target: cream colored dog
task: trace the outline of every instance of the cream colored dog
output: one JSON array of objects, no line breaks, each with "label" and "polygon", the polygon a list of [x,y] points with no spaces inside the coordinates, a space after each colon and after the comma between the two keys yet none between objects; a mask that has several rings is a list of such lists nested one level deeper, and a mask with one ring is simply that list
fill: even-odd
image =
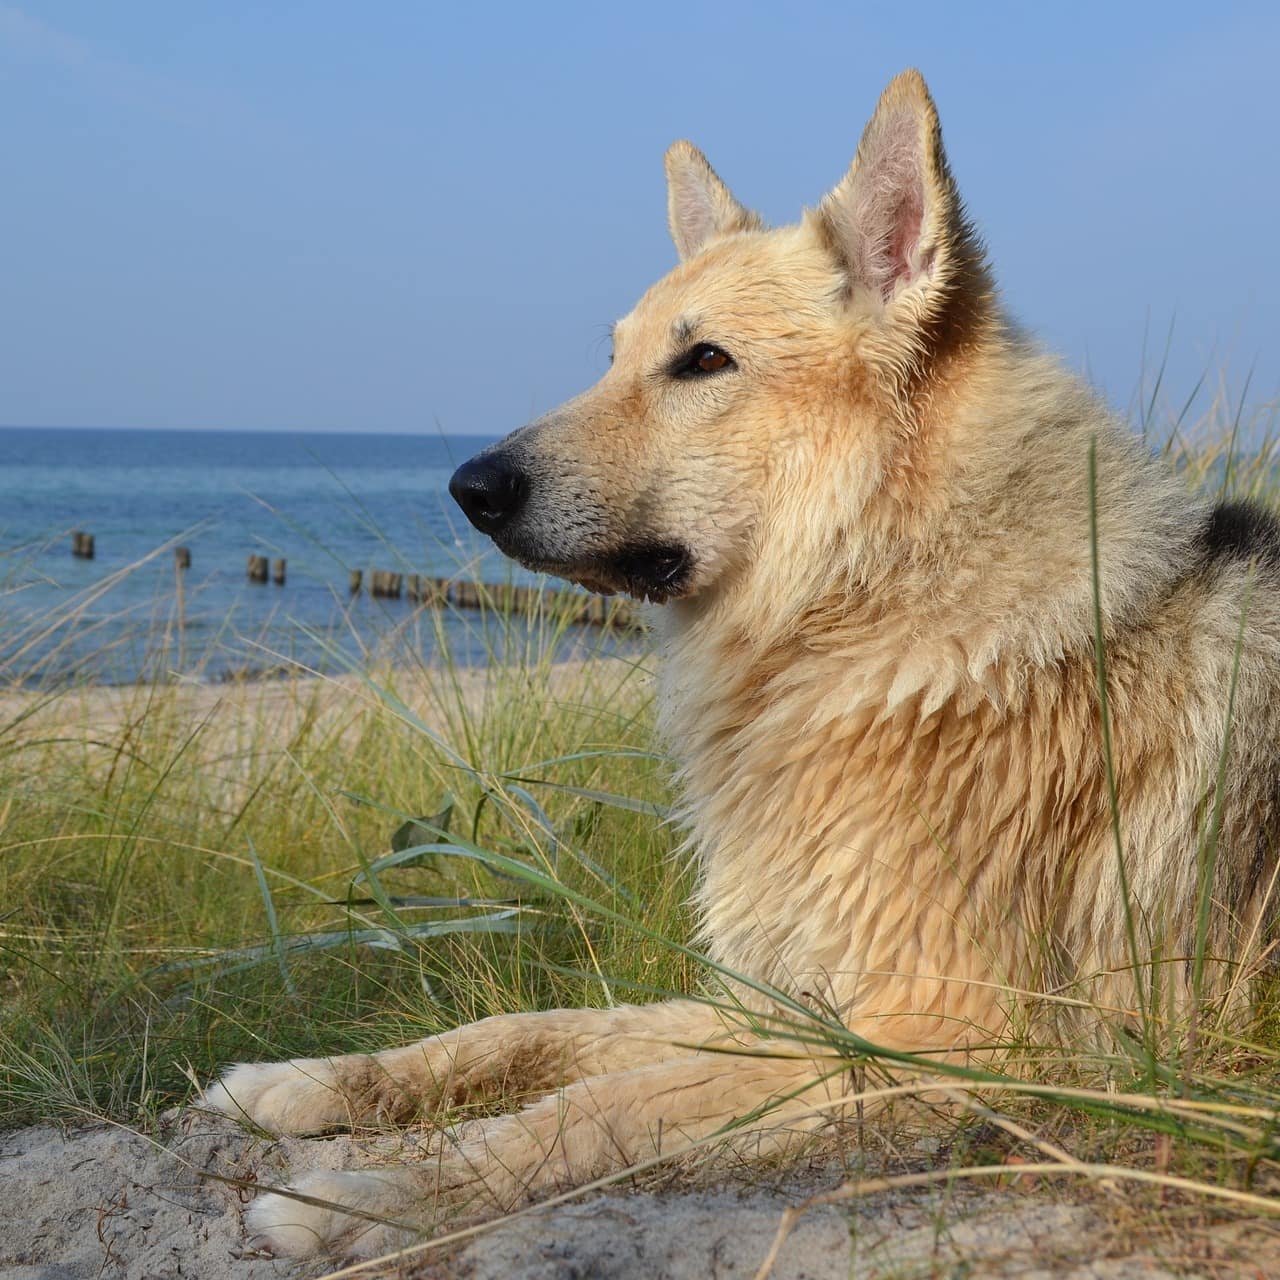
[{"label": "cream colored dog", "polygon": [[[936,111],[920,75],[908,71],[886,89],[845,179],[797,225],[770,231],[736,201],[695,148],[679,142],[667,153],[670,223],[681,261],[616,327],[613,366],[594,388],[460,467],[451,487],[472,521],[526,566],[657,601],[661,726],[680,763],[682,814],[701,864],[697,901],[707,955],[738,974],[837,1011],[849,1028],[882,1045],[954,1056],[996,1054],[1014,1026],[1057,1034],[1158,1001],[1162,1015],[1238,992],[1261,948],[1274,873],[1280,712],[1280,531],[1253,507],[1197,505],[1083,385],[1008,325],[944,157]],[[360,1214],[424,1224],[438,1194],[480,1194],[497,1209],[555,1185],[580,1183],[740,1124],[765,1143],[824,1122],[838,1064],[790,1039],[765,1037],[771,1003],[746,984],[741,995],[765,1021],[727,1017],[702,1001],[500,1016],[379,1054],[233,1067],[206,1095],[207,1104],[275,1131],[304,1132],[430,1115],[454,1101],[545,1093],[521,1111],[489,1120],[430,1165],[311,1176],[297,1189],[356,1212],[266,1194],[249,1211],[249,1228],[278,1252],[380,1249],[403,1235]],[[1097,591],[1106,653],[1123,871],[1113,825],[1097,683],[1089,451],[1096,451]],[[1209,838],[1235,671],[1237,675],[1216,847]],[[1086,1008],[1069,1029],[1052,1012]],[[1129,946],[1126,895],[1141,956]]]}]

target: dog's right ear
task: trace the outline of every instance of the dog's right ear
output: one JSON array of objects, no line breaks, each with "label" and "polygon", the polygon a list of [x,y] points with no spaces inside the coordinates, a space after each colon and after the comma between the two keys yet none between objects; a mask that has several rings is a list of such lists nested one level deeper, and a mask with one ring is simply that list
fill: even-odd
[{"label": "dog's right ear", "polygon": [[760,228],[760,219],[739,203],[714,171],[700,150],[683,139],[673,144],[666,153],[664,161],[668,185],[668,215],[670,232],[681,261],[694,257],[714,236]]}]

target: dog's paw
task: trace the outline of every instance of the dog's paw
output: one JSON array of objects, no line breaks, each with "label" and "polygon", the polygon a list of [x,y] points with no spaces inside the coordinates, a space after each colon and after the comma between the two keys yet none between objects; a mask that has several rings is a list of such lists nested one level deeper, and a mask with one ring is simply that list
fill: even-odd
[{"label": "dog's paw", "polygon": [[419,1237],[421,1229],[412,1224],[423,1208],[422,1196],[415,1195],[417,1176],[406,1170],[316,1172],[279,1191],[261,1194],[245,1213],[245,1226],[251,1246],[281,1257],[297,1258],[328,1254],[350,1257],[374,1257],[406,1247]]},{"label": "dog's paw", "polygon": [[[374,1074],[367,1068],[372,1059],[339,1058],[335,1059],[300,1059],[278,1063],[240,1064],[232,1067],[203,1092],[202,1106],[278,1134],[314,1134],[376,1121],[386,1113],[377,1089],[370,1087]],[[391,1094],[391,1083],[382,1078],[384,1093]]]}]

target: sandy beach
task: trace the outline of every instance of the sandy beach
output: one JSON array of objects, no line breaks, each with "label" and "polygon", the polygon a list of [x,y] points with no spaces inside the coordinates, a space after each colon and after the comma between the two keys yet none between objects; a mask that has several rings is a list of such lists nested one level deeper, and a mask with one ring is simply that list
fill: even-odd
[{"label": "sandy beach", "polygon": [[[291,1264],[252,1252],[242,1234],[240,1214],[253,1193],[209,1178],[208,1174],[268,1184],[290,1171],[359,1166],[384,1158],[413,1158],[413,1146],[398,1138],[260,1139],[228,1122],[190,1116],[168,1120],[154,1136],[99,1124],[65,1133],[46,1125],[0,1135],[0,1198],[7,1227],[0,1239],[0,1280],[291,1280],[330,1274],[338,1263]],[[770,1272],[774,1280],[887,1280],[891,1277],[1018,1277],[1022,1280],[1171,1280],[1174,1275],[1264,1277],[1280,1267],[1280,1238],[1264,1223],[1216,1227],[1174,1215],[1159,1227],[1123,1194],[1056,1186],[1035,1190],[972,1190],[957,1186],[930,1190],[881,1192],[846,1205],[816,1208],[801,1216]],[[756,1171],[755,1176],[668,1175],[637,1190],[626,1187],[500,1221],[462,1239],[445,1240],[362,1274],[474,1280],[562,1280],[702,1280],[713,1277],[751,1280],[767,1257],[785,1208],[842,1184],[841,1161],[829,1156],[787,1171]]]}]

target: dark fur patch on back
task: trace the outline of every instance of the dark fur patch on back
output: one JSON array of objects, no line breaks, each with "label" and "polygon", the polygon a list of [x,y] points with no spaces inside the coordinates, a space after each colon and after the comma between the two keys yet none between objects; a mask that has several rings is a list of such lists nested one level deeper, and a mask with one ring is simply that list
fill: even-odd
[{"label": "dark fur patch on back", "polygon": [[1280,570],[1280,522],[1272,512],[1255,503],[1244,501],[1217,504],[1209,514],[1197,537],[1197,544],[1207,562],[1227,560],[1256,561],[1261,569]]}]

